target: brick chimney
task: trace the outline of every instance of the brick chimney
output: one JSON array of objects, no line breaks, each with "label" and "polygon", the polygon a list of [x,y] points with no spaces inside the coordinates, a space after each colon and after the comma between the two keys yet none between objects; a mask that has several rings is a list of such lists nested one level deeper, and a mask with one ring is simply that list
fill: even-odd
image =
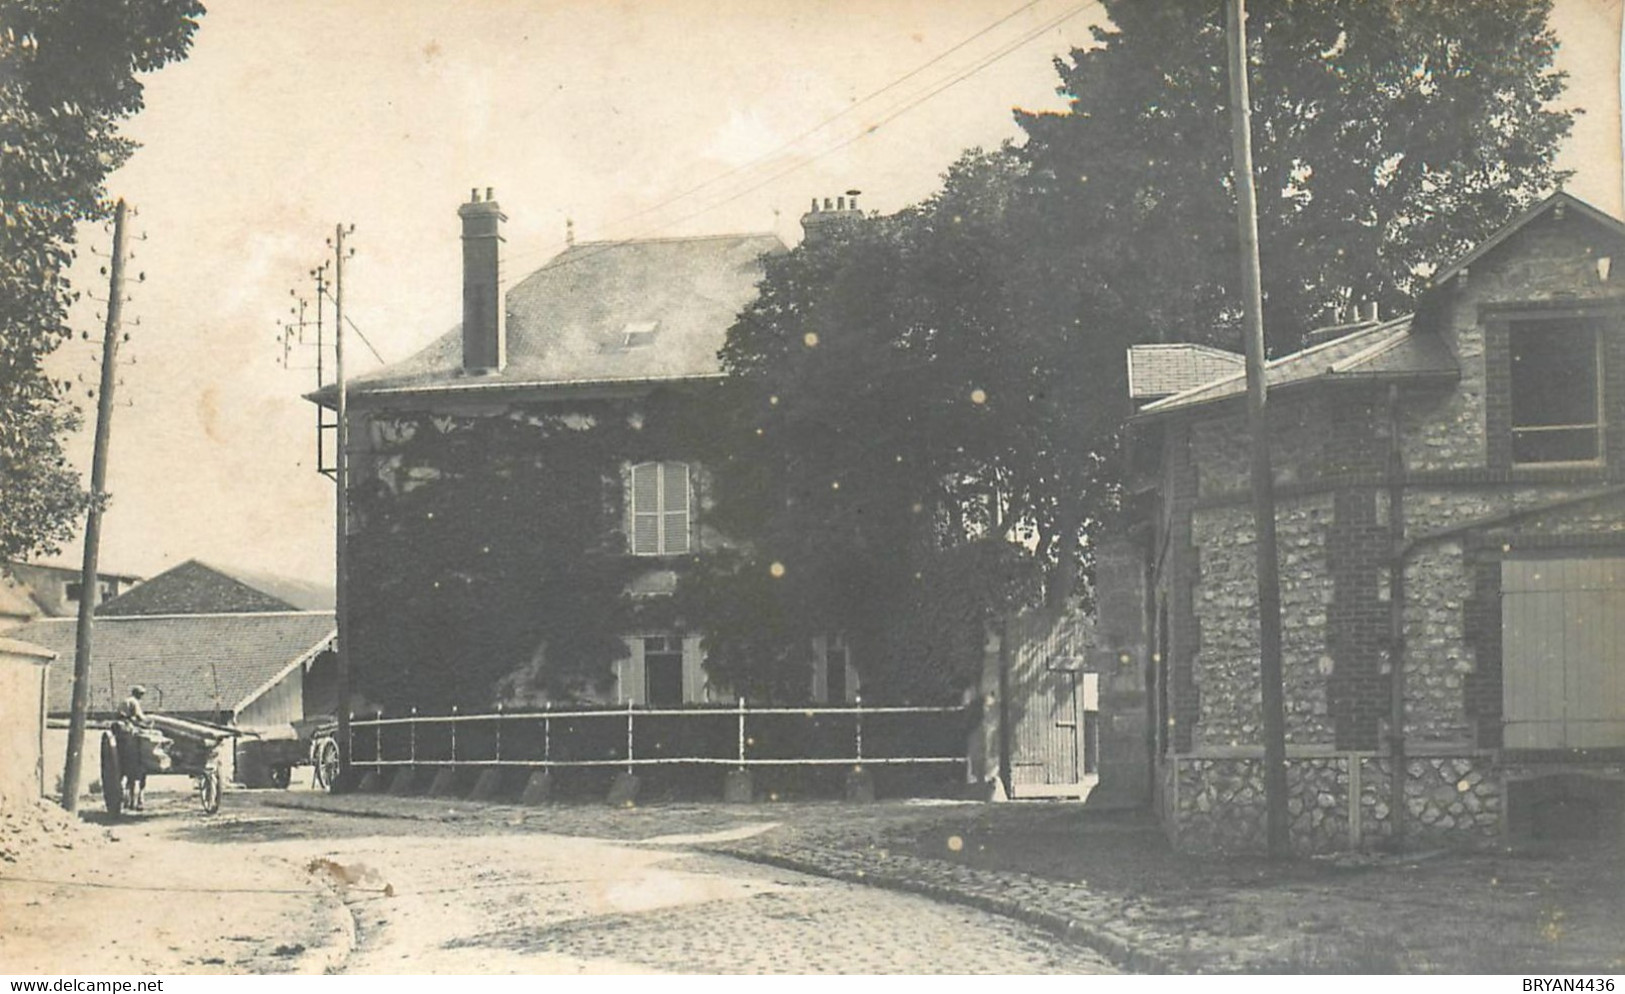
[{"label": "brick chimney", "polygon": [[818,198],[813,198],[809,212],[801,217],[805,243],[814,243],[827,236],[842,225],[862,219],[864,215],[858,207],[858,197],[862,192],[854,189],[846,191],[845,195],[832,198],[823,198],[822,204]]},{"label": "brick chimney", "polygon": [[506,364],[506,330],[501,278],[501,223],[506,220],[494,198],[492,189],[487,187],[483,202],[476,187],[469,202],[460,206],[458,212],[462,225],[463,261],[463,292],[462,353],[464,371],[473,375],[500,371]]}]

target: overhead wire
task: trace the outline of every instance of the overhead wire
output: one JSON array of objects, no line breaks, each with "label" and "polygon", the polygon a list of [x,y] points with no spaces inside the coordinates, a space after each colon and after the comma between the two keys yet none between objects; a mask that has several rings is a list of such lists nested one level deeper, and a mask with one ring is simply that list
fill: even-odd
[{"label": "overhead wire", "polygon": [[[778,158],[808,138],[908,81],[1024,13],[1039,5],[1044,0],[1030,0],[907,72],[753,159],[720,173],[649,206],[606,222],[603,227],[608,230],[661,210],[719,183]],[[532,258],[542,254],[553,255],[568,244],[555,242],[541,249],[515,254],[509,261]],[[1053,23],[1039,29],[1040,33],[1052,27]],[[1075,15],[1075,11],[1063,16],[1062,20]]]},{"label": "overhead wire", "polygon": [[585,261],[611,249],[622,242],[650,236],[706,214],[783,178],[872,135],[888,124],[929,100],[986,69],[1046,33],[1089,8],[1100,5],[1101,0],[1086,0],[1030,31],[964,70],[934,85],[853,135],[740,190],[696,210],[659,225],[647,228],[626,238],[607,242],[582,252],[556,258],[542,268],[550,270]]}]

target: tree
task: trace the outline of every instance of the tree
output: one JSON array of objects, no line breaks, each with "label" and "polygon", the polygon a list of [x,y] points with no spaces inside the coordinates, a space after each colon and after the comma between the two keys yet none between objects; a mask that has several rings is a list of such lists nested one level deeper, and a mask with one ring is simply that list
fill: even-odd
[{"label": "tree", "polygon": [[853,220],[769,263],[759,298],[738,319],[721,354],[731,379],[718,398],[704,463],[715,472],[713,524],[744,545],[709,561],[683,582],[680,611],[707,632],[709,668],[736,688],[783,698],[806,694],[811,637],[844,632],[869,693],[909,701],[957,696],[979,658],[987,621],[1036,596],[1038,575],[1077,546],[1083,520],[1078,498],[1103,498],[1106,489],[1087,485],[1101,458],[1071,444],[1054,413],[1073,392],[1053,359],[1055,341],[1026,335],[1016,299],[1029,288],[1012,265],[1006,206],[1022,180],[1021,164],[1004,150],[968,153],[950,170],[937,197],[894,216]]},{"label": "tree", "polygon": [[[1557,41],[1547,25],[1550,0],[1276,0],[1251,6],[1254,147],[1259,198],[1266,329],[1275,351],[1297,348],[1306,329],[1331,321],[1342,304],[1373,301],[1394,314],[1410,307],[1430,271],[1481,240],[1566,177],[1552,167],[1553,156],[1572,125],[1572,114],[1552,109],[1565,80],[1552,66]],[[1234,346],[1239,326],[1221,0],[1178,0],[1152,4],[1106,0],[1112,27],[1095,31],[1097,44],[1056,63],[1070,106],[1064,113],[1017,114],[1029,137],[1021,151],[1033,178],[1027,201],[1035,246],[1071,259],[1092,325],[1117,327],[1128,341],[1191,340]]]},{"label": "tree", "polygon": [[88,499],[62,455],[61,438],[81,423],[67,384],[51,380],[41,362],[69,336],[68,309],[77,297],[66,273],[74,257],[75,225],[110,215],[103,180],[133,153],[134,144],[118,135],[118,124],[143,108],[141,75],[184,57],[204,7],[193,0],[0,0],[0,559],[53,551],[71,535]]},{"label": "tree", "polygon": [[[1028,138],[1022,146],[964,155],[932,199],[892,216],[859,221],[770,263],[759,299],[740,316],[721,355],[731,379],[713,416],[714,523],[741,545],[704,563],[679,589],[688,616],[710,633],[709,666],[740,688],[804,693],[809,638],[826,631],[847,631],[866,682],[896,696],[942,693],[964,684],[985,620],[1037,599],[1035,575],[1049,579],[1045,603],[1062,604],[1088,569],[1091,539],[1113,512],[1118,490],[1117,442],[1128,407],[1123,351],[1134,342],[1188,340],[1235,347],[1240,320],[1221,0],[1105,0],[1112,26],[1096,31],[1096,45],[1057,61],[1066,112],[1016,115]],[[1490,233],[1563,178],[1551,161],[1573,118],[1550,107],[1562,92],[1545,0],[1281,0],[1253,5],[1255,155],[1260,176],[1266,328],[1277,351],[1295,348],[1344,304],[1371,300],[1394,312],[1410,305],[1432,269]]]}]

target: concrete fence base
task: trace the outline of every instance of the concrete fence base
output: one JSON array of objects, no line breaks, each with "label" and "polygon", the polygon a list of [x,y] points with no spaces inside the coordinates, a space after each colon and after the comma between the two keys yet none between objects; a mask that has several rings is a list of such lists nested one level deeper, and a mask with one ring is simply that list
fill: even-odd
[{"label": "concrete fence base", "polygon": [[551,797],[552,780],[550,772],[546,770],[537,770],[530,775],[520,797],[520,803],[527,805],[540,805],[548,802]]},{"label": "concrete fence base", "polygon": [[748,804],[754,802],[754,778],[749,770],[741,769],[728,771],[725,778],[723,799],[725,803],[736,804]]}]

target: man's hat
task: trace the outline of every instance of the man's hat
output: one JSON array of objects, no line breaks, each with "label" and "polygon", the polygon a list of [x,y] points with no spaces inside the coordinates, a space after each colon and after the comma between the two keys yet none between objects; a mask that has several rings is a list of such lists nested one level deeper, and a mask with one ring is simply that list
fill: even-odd
[{"label": "man's hat", "polygon": [[144,696],[145,692],[146,692],[144,686],[140,685],[136,685],[131,688],[131,695],[137,697]]}]

